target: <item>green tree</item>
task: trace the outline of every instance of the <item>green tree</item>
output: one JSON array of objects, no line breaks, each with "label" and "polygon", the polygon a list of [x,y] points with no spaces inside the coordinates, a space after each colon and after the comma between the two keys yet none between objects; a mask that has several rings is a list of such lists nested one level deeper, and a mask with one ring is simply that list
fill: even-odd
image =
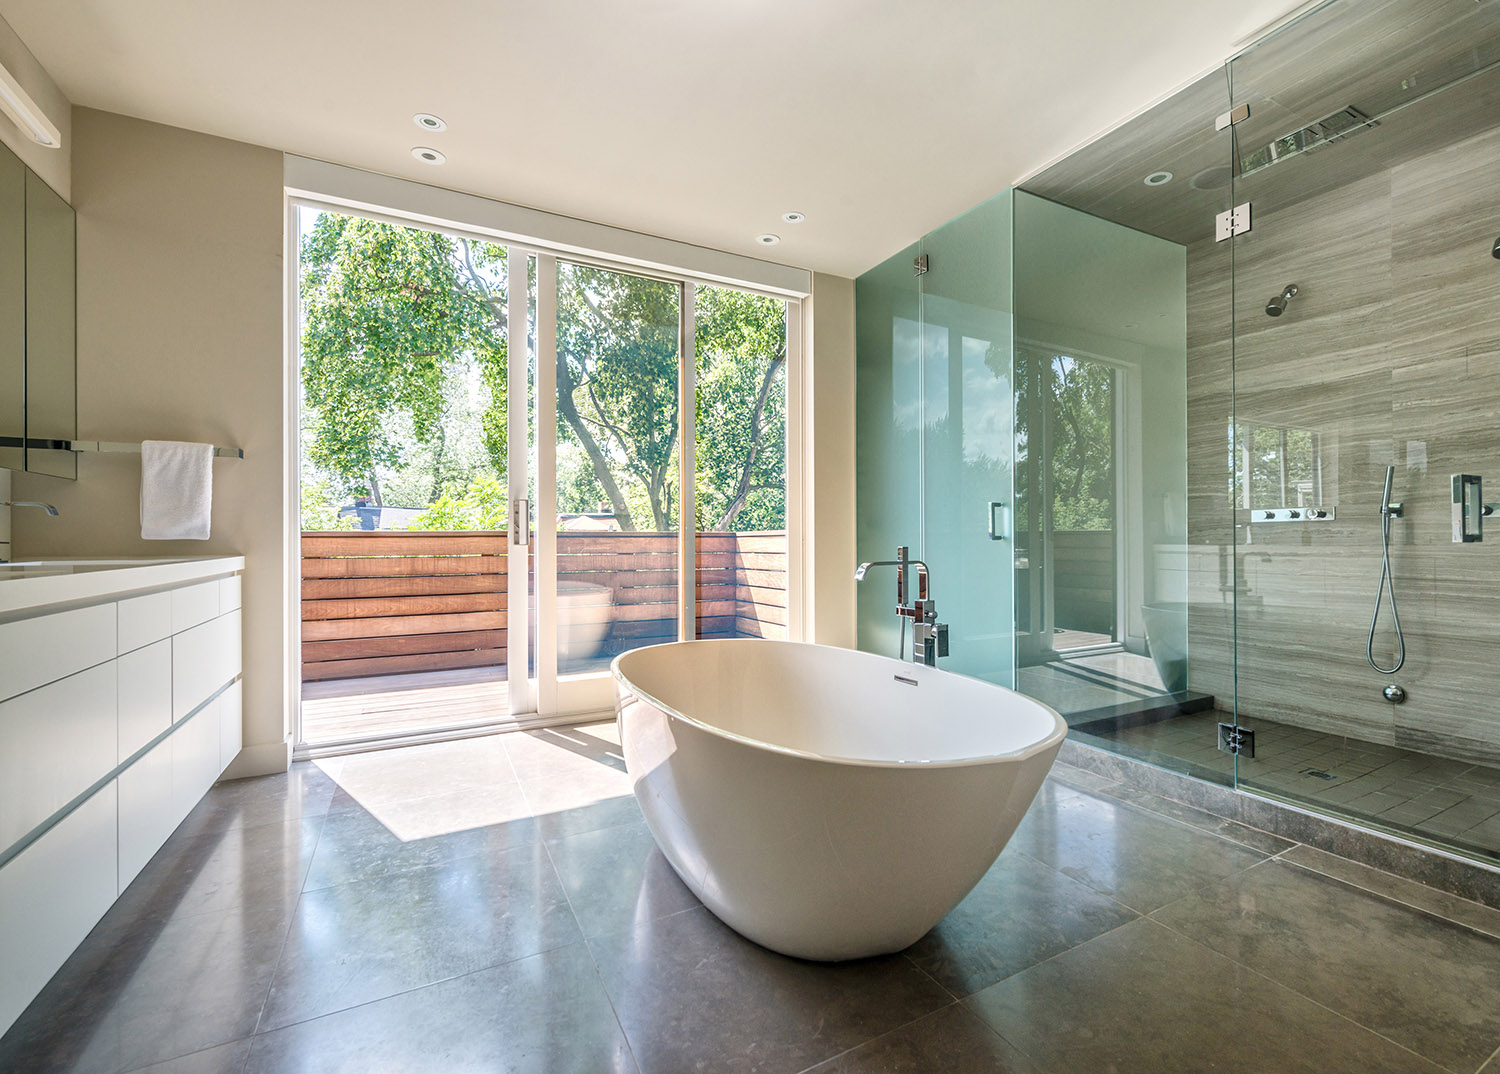
[{"label": "green tree", "polygon": [[695,350],[697,370],[696,498],[699,526],[708,530],[777,529],[785,527],[786,395],[786,338],[785,305],[782,301],[725,288],[699,287],[696,302]]},{"label": "green tree", "polygon": [[[434,505],[428,520],[468,518],[478,476],[448,442],[455,419],[455,381],[476,367],[488,395],[481,417],[481,434],[495,478],[506,472],[506,290],[511,284],[504,248],[362,218],[322,212],[302,241],[302,332],[305,442],[309,463],[355,492],[368,489],[375,504],[384,504],[381,474],[416,465],[425,477],[403,475],[400,493]],[[558,266],[556,366],[560,510],[590,511],[608,503],[623,529],[673,529],[679,522],[681,481],[677,465],[681,289],[676,284],[565,262]],[[786,383],[785,303],[724,288],[699,288],[696,331],[699,379],[697,448],[700,519],[715,528],[784,526]]]},{"label": "green tree", "polygon": [[[301,245],[302,369],[303,393],[313,434],[308,450],[313,463],[346,481],[349,492],[367,488],[377,506],[383,502],[380,472],[401,465],[414,445],[441,441],[444,385],[461,357],[475,360],[491,392],[483,420],[486,445],[500,468],[505,457],[506,345],[504,330],[505,251],[501,247],[337,213],[321,213]],[[409,420],[409,435],[397,435],[395,418]]]}]

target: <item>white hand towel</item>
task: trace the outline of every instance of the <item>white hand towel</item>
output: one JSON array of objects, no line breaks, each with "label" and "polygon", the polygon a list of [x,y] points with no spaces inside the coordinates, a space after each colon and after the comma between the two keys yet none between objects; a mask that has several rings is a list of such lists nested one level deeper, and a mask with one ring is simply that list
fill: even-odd
[{"label": "white hand towel", "polygon": [[214,447],[209,444],[163,441],[142,441],[141,523],[143,540],[189,539],[206,540],[210,535],[212,462]]}]

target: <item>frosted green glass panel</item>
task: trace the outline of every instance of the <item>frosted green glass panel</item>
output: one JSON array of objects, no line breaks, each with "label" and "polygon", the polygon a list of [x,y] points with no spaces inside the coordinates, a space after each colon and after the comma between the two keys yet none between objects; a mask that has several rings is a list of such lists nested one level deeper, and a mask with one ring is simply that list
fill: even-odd
[{"label": "frosted green glass panel", "polygon": [[[857,557],[862,560],[891,559],[898,545],[910,545],[913,557],[921,554],[921,380],[922,372],[920,291],[912,265],[919,248],[913,244],[856,280],[857,338]],[[858,642],[861,649],[895,656],[898,652],[898,625],[895,613],[895,575],[888,569],[873,571],[858,589]]]},{"label": "frosted green glass panel", "polygon": [[[928,271],[918,278],[922,301],[920,413],[922,417],[921,555],[929,565],[940,618],[950,627],[950,656],[939,663],[951,670],[1010,686],[1014,680],[1012,540],[1008,531],[1011,513],[1014,446],[1012,364],[1012,197],[1007,190],[924,238],[921,251],[928,256]],[[999,531],[991,537],[991,517]]]}]

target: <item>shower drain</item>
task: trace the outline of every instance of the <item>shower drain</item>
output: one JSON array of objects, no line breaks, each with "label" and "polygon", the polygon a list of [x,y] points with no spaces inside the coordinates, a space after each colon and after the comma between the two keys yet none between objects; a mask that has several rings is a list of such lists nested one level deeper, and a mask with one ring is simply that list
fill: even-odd
[{"label": "shower drain", "polygon": [[1327,781],[1331,781],[1339,778],[1334,774],[1323,770],[1312,768],[1302,770],[1301,774]]}]

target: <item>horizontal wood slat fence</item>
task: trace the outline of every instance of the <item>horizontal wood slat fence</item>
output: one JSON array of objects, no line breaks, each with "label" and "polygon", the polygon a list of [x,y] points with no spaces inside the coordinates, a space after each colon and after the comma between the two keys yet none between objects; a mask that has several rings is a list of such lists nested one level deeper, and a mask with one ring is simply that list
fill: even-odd
[{"label": "horizontal wood slat fence", "polygon": [[[311,681],[501,665],[505,663],[508,541],[505,532],[307,531],[302,534],[302,676]],[[559,621],[580,645],[604,655],[676,637],[677,575],[676,534],[602,532],[558,534]],[[697,536],[698,637],[786,637],[786,534],[780,532],[702,533]],[[560,659],[566,659],[568,645],[560,642]]]}]

